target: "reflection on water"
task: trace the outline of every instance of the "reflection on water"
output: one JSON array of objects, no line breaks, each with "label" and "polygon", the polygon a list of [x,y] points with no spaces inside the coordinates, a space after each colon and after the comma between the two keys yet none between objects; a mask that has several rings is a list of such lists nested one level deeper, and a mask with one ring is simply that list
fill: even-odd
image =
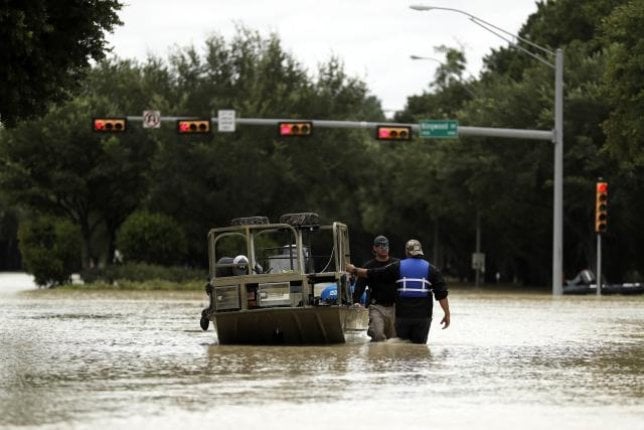
[{"label": "reflection on water", "polygon": [[56,291],[0,292],[0,427],[20,426],[46,428],[199,428],[204,427],[281,429],[299,427],[319,429],[427,428],[564,429],[644,429],[644,297],[552,297],[548,295],[465,293],[456,291],[452,295],[453,320],[450,329],[431,328],[429,346],[394,342],[373,345],[362,335],[343,345],[299,347],[218,346],[214,331],[201,332],[198,320],[206,299],[201,294],[135,293],[75,293]]}]

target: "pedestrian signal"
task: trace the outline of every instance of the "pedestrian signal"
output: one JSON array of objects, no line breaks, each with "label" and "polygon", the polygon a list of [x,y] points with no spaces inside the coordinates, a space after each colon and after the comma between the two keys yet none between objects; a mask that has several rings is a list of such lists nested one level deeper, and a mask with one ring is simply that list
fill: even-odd
[{"label": "pedestrian signal", "polygon": [[380,140],[401,141],[407,141],[411,140],[412,136],[412,128],[409,126],[377,126],[376,131],[376,139]]},{"label": "pedestrian signal", "polygon": [[96,132],[115,133],[122,132],[126,131],[127,125],[127,118],[93,118],[93,131]]},{"label": "pedestrian signal", "polygon": [[211,132],[211,119],[191,119],[189,120],[177,120],[177,132],[180,134],[202,134]]},{"label": "pedestrian signal", "polygon": [[608,186],[607,182],[597,182],[596,187],[596,196],[595,219],[595,232],[599,234],[606,232],[607,228],[607,214],[608,192]]},{"label": "pedestrian signal", "polygon": [[292,122],[278,122],[278,132],[280,137],[308,136],[312,134],[313,129],[313,125],[311,121],[296,121]]}]

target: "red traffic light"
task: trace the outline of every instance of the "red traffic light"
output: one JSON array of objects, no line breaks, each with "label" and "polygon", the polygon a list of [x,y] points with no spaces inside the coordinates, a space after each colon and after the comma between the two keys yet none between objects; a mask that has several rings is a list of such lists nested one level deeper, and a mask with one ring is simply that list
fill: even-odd
[{"label": "red traffic light", "polygon": [[210,119],[194,119],[190,120],[177,120],[177,132],[180,134],[202,134],[211,132],[211,123]]},{"label": "red traffic light", "polygon": [[608,186],[607,182],[597,182],[596,187],[595,221],[595,232],[599,234],[604,233],[607,229],[607,214],[608,192]]},{"label": "red traffic light", "polygon": [[607,193],[608,187],[608,186],[607,182],[598,182],[596,185],[597,194],[598,193]]},{"label": "red traffic light", "polygon": [[296,121],[292,122],[278,122],[278,132],[279,136],[283,137],[306,136],[311,136],[313,129],[313,125],[311,121]]},{"label": "red traffic light", "polygon": [[126,131],[127,127],[127,118],[93,118],[92,123],[93,131],[96,132],[115,133],[122,132]]},{"label": "red traffic light", "polygon": [[409,126],[377,126],[376,131],[376,139],[380,140],[401,141],[408,141],[412,139],[412,128]]}]

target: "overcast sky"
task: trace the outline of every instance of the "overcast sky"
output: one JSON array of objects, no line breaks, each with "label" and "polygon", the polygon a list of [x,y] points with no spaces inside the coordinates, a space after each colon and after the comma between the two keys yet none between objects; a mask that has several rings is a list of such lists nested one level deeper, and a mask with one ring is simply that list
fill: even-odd
[{"label": "overcast sky", "polygon": [[284,50],[289,52],[313,74],[319,63],[326,62],[334,55],[343,60],[346,72],[365,81],[372,93],[382,101],[383,108],[390,113],[403,108],[409,95],[422,93],[433,78],[437,63],[430,60],[412,61],[410,55],[429,56],[441,60],[443,55],[435,52],[434,47],[441,45],[464,49],[468,64],[468,73],[477,76],[481,68],[481,59],[493,48],[508,45],[505,41],[471,22],[465,15],[444,11],[421,12],[408,8],[414,4],[460,9],[515,34],[537,8],[535,0],[436,0],[430,1],[357,0],[123,0],[126,4],[119,15],[124,24],[108,37],[115,54],[122,58],[135,58],[143,61],[150,53],[165,58],[173,47],[194,46],[201,50],[208,35],[219,34],[229,40],[235,33],[235,24],[242,24],[266,37],[271,32],[278,34]]}]

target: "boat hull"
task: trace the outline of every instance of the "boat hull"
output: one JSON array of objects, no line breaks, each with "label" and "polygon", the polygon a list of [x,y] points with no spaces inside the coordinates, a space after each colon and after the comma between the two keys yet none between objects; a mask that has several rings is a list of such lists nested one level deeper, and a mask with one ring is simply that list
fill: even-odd
[{"label": "boat hull", "polygon": [[368,324],[368,311],[362,307],[346,306],[317,306],[311,307],[292,308],[288,307],[218,312],[210,316],[215,322],[219,344],[242,344],[259,345],[282,344],[300,345],[313,344],[329,344],[344,343],[348,334],[365,330]]},{"label": "boat hull", "polygon": [[[633,295],[644,294],[644,284],[638,283],[627,283],[623,284],[606,284],[602,285],[601,292],[602,295],[611,295],[615,294],[628,295]],[[597,288],[595,284],[589,285],[580,284],[582,285],[563,285],[563,294],[572,295],[597,294]]]}]

